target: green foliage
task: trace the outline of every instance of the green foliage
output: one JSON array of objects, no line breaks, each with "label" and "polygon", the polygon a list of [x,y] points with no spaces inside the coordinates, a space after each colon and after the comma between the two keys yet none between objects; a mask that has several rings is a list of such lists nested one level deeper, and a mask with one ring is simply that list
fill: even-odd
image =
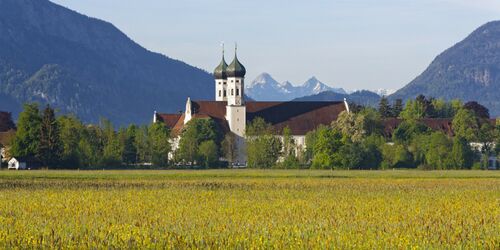
[{"label": "green foliage", "polygon": [[25,104],[24,109],[19,115],[16,134],[14,138],[12,143],[11,154],[15,157],[24,157],[35,161],[36,156],[39,151],[40,141],[40,137],[41,123],[42,119],[40,115],[39,109],[37,104],[34,103],[30,104]]},{"label": "green foliage", "polygon": [[170,137],[170,132],[167,127],[160,123],[153,123],[150,127],[148,132],[149,136],[149,140],[151,149],[151,161],[153,165],[158,166],[168,166],[168,158],[171,151],[171,146],[169,141]]},{"label": "green foliage", "polygon": [[341,165],[341,161],[340,156],[338,153],[342,145],[342,135],[340,131],[333,129],[323,127],[317,130],[317,138],[314,145],[314,155],[312,163],[312,168],[321,169],[332,169]]},{"label": "green foliage", "polygon": [[104,144],[102,159],[99,165],[107,166],[111,166],[115,167],[117,166],[121,166],[123,162],[122,159],[122,148],[118,137],[116,132],[113,127],[112,123],[108,120],[102,118],[101,124],[102,124]]},{"label": "green foliage", "polygon": [[382,118],[388,118],[392,116],[393,114],[393,112],[388,100],[385,96],[381,96],[383,97],[380,100],[378,110],[379,113]]},{"label": "green foliage", "polygon": [[403,100],[401,99],[396,99],[393,106],[392,111],[392,117],[396,117],[395,118],[399,117],[401,113],[403,110]]},{"label": "green foliage", "polygon": [[359,142],[366,136],[366,132],[364,128],[365,123],[365,119],[363,115],[359,115],[351,112],[343,111],[339,116],[337,120],[332,123],[332,127],[339,131],[342,135],[345,142],[350,141],[355,142]]},{"label": "green foliage", "polygon": [[277,136],[273,135],[271,129],[271,125],[266,123],[263,119],[259,118],[255,118],[247,127],[246,134],[247,158],[248,156],[247,166],[250,168],[270,168],[275,167],[276,163],[280,156],[282,149],[282,145],[281,141]]},{"label": "green foliage", "polygon": [[459,109],[452,122],[453,129],[456,136],[464,138],[468,141],[474,141],[478,139],[479,128],[479,123],[473,111],[466,109]]},{"label": "green foliage", "polygon": [[57,166],[60,162],[60,159],[62,155],[62,145],[60,137],[59,125],[55,117],[54,111],[51,107],[47,105],[43,112],[40,127],[39,144],[38,148],[37,157],[44,166],[49,167]]},{"label": "green foliage", "polygon": [[202,165],[206,168],[212,168],[217,166],[219,156],[218,152],[218,148],[216,144],[213,140],[208,140],[210,141],[204,141],[200,144],[199,149],[199,154],[201,158]]},{"label": "green foliage", "polygon": [[453,140],[453,145],[451,154],[452,160],[454,164],[455,169],[471,169],[474,161],[474,152],[472,151],[470,146],[466,139],[461,137],[455,137]]},{"label": "green foliage", "polygon": [[185,128],[182,133],[181,138],[179,142],[179,148],[177,151],[177,160],[186,163],[196,164],[196,163],[200,162],[199,147],[202,142],[207,141],[214,141],[218,146],[221,142],[219,131],[215,123],[212,119],[193,119],[187,123]]},{"label": "green foliage", "polygon": [[413,139],[414,138],[419,135],[428,133],[430,129],[426,126],[423,124],[414,120],[405,120],[395,129],[393,133],[392,140],[396,143],[405,144],[409,144]]},{"label": "green foliage", "polygon": [[425,106],[421,103],[415,100],[408,100],[405,107],[401,113],[400,112],[400,117],[405,120],[417,120],[425,117]]},{"label": "green foliage", "polygon": [[412,155],[404,145],[398,144],[390,145],[392,144],[386,144],[382,146],[382,151],[383,161],[381,165],[382,169],[397,168],[409,168],[414,167]]}]

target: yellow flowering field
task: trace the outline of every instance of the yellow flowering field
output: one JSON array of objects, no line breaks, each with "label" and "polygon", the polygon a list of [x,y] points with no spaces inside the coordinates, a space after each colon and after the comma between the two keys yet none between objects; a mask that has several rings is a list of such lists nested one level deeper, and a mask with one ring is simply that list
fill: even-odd
[{"label": "yellow flowering field", "polygon": [[176,249],[193,248],[270,249],[432,249],[437,248],[500,249],[500,172],[474,171],[427,172],[411,171],[268,171],[246,170],[213,170],[207,171],[36,171],[13,172],[0,171],[0,248],[60,248],[83,249],[91,248]]}]

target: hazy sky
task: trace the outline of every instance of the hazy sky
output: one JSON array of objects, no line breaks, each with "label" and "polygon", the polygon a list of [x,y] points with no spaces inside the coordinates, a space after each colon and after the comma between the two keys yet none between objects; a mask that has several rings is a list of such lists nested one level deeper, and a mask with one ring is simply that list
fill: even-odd
[{"label": "hazy sky", "polygon": [[259,73],[268,72],[279,82],[288,80],[295,84],[301,83],[313,76],[332,86],[350,89],[374,89],[383,88],[396,89],[402,87],[422,72],[439,53],[463,39],[475,29],[486,22],[500,19],[500,0],[320,0],[316,1],[294,0],[196,0],[52,0],[55,2],[84,14],[111,22],[134,40],[146,48],[186,62],[210,72],[220,62],[220,41],[226,42],[227,61],[232,61],[234,42],[238,41],[238,56],[247,69],[247,78],[252,81]]}]

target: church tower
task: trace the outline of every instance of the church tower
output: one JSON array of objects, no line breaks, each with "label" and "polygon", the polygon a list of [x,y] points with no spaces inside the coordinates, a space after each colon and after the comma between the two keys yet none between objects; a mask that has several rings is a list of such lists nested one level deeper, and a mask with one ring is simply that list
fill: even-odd
[{"label": "church tower", "polygon": [[219,65],[215,68],[214,72],[215,84],[216,84],[215,89],[216,93],[215,94],[215,100],[218,101],[227,101],[227,68],[228,66],[225,60],[224,55],[224,49],[223,47],[222,54],[222,60]]},{"label": "church tower", "polygon": [[226,118],[229,124],[230,130],[235,134],[243,139],[246,126],[246,110],[244,96],[244,80],[246,72],[245,68],[239,61],[237,57],[237,48],[235,48],[235,55],[234,59],[231,64],[227,68],[226,72],[227,78],[227,97]]}]

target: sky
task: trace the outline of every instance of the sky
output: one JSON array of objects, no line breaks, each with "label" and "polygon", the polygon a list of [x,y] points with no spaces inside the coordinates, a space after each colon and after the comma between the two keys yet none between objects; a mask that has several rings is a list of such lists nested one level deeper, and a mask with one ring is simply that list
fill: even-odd
[{"label": "sky", "polygon": [[314,76],[326,84],[351,90],[362,89],[399,89],[419,75],[437,55],[466,37],[474,30],[487,22],[500,19],[500,0],[316,0],[312,1],[296,0],[146,0],[51,0],[54,2],[86,15],[98,18],[112,23],[135,41],[147,49],[164,54],[210,72],[217,66],[220,60],[221,42],[225,43],[227,63],[233,59],[235,41],[238,45],[238,57],[247,69],[247,81],[252,80],[263,72],[269,73],[279,82],[287,80],[297,85]]}]

